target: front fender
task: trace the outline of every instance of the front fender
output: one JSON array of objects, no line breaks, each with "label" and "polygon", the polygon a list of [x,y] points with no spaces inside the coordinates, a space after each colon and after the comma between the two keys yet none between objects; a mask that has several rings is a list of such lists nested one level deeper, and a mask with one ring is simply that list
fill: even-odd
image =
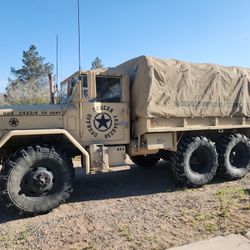
[{"label": "front fender", "polygon": [[67,131],[63,129],[37,129],[33,130],[13,130],[4,135],[0,141],[0,150],[11,138],[19,136],[41,135],[65,135],[68,140],[80,151],[85,158],[86,174],[89,174],[90,170],[90,158],[89,154],[75,138]]}]

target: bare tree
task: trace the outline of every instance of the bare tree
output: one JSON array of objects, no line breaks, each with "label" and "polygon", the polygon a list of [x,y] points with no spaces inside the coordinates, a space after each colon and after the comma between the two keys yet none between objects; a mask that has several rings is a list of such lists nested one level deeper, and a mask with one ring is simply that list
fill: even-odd
[{"label": "bare tree", "polygon": [[0,105],[5,105],[4,96],[3,94],[0,94]]}]

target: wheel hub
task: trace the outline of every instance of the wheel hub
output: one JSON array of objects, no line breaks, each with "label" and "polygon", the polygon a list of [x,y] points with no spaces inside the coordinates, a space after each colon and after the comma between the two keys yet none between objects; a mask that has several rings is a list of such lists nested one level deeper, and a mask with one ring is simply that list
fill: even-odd
[{"label": "wheel hub", "polygon": [[36,195],[41,195],[50,190],[52,190],[51,189],[53,185],[53,174],[45,168],[40,167],[33,171],[27,176],[26,181],[26,189],[27,191]]},{"label": "wheel hub", "polygon": [[249,161],[249,151],[246,145],[241,142],[240,142],[233,147],[231,153],[230,151],[229,160],[231,165],[235,168],[244,168],[248,165]]}]

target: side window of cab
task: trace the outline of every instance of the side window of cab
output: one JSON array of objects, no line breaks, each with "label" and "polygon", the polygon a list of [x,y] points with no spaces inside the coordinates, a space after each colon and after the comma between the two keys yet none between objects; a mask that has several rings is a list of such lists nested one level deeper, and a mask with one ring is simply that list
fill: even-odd
[{"label": "side window of cab", "polygon": [[121,80],[119,77],[101,76],[97,76],[96,79],[96,101],[99,102],[121,102]]}]

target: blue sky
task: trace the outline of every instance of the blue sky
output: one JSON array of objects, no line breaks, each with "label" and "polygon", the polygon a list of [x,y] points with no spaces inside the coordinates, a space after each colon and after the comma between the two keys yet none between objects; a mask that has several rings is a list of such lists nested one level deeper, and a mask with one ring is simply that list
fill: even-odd
[{"label": "blue sky", "polygon": [[[80,0],[81,8],[82,56],[82,68],[89,69],[93,60],[97,55],[101,58],[105,66],[115,66],[131,58],[144,54],[164,58],[173,58],[195,62],[205,62],[250,67],[250,0],[245,0]],[[78,69],[77,34],[77,0],[2,0],[0,4],[0,91],[4,91],[10,72],[10,66],[21,68],[22,52],[32,44],[36,45],[41,56],[45,57],[47,61],[55,64],[56,33],[59,37],[59,79],[61,80],[74,72]]]}]

